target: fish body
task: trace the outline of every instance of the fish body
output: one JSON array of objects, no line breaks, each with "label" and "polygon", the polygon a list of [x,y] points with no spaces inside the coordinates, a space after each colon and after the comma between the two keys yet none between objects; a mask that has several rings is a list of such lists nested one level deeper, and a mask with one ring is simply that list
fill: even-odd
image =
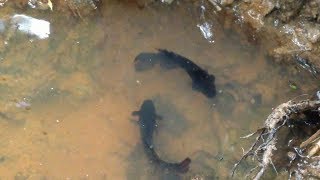
[{"label": "fish body", "polygon": [[158,49],[158,53],[140,53],[135,59],[135,67],[136,71],[143,71],[151,68],[156,64],[160,64],[160,66],[167,69],[171,69],[179,67],[185,70],[191,79],[192,81],[192,89],[199,91],[209,98],[213,98],[216,94],[215,79],[214,75],[210,74],[205,70],[200,67],[192,61],[187,58],[173,52],[166,50],[162,49]]},{"label": "fish body", "polygon": [[153,133],[157,125],[156,124],[156,119],[160,119],[161,117],[156,114],[155,106],[151,100],[145,100],[142,105],[139,111],[135,111],[131,114],[138,116],[139,116],[139,121],[141,138],[144,148],[144,150],[148,158],[151,162],[155,164],[162,169],[163,169],[180,173],[184,173],[188,171],[189,169],[189,165],[191,162],[190,158],[185,158],[182,162],[178,163],[170,163],[160,159],[158,155],[155,151],[153,143]]}]

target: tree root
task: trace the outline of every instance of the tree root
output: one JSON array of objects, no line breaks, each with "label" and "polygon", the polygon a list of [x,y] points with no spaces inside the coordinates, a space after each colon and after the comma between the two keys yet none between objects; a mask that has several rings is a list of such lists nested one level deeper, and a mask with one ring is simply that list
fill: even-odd
[{"label": "tree root", "polygon": [[319,130],[314,134],[310,137],[310,138],[305,141],[301,143],[300,148],[304,148],[313,142],[320,137],[320,130]]},{"label": "tree root", "polygon": [[[272,111],[272,112],[267,118],[264,124],[264,127],[260,129],[255,133],[249,135],[244,138],[247,138],[255,134],[260,131],[259,135],[254,142],[250,148],[233,167],[231,174],[233,176],[237,168],[241,162],[245,159],[250,156],[256,157],[258,162],[258,166],[251,170],[252,173],[255,169],[260,168],[260,169],[253,178],[256,180],[260,179],[268,167],[271,165],[276,172],[278,173],[276,168],[273,162],[274,157],[274,151],[277,150],[278,131],[285,126],[289,128],[289,122],[291,124],[300,119],[299,117],[308,111],[314,111],[319,114],[320,104],[320,100],[311,101],[309,100],[304,100],[297,102],[291,100],[287,102],[280,105]],[[300,157],[306,157],[310,158],[314,156],[319,153],[320,149],[320,130],[319,130],[306,140],[300,144],[300,147],[296,147],[294,152],[288,152],[289,159],[291,158],[290,163],[296,159],[297,155]],[[308,175],[312,174],[316,176],[320,174],[315,168],[309,168],[312,166],[305,166],[304,173],[294,170],[294,173],[298,173],[303,176],[305,176],[305,172],[308,172]],[[319,116],[318,120],[320,124],[320,115]],[[299,154],[302,153],[306,153],[306,155]],[[288,157],[281,157],[287,159]]]}]

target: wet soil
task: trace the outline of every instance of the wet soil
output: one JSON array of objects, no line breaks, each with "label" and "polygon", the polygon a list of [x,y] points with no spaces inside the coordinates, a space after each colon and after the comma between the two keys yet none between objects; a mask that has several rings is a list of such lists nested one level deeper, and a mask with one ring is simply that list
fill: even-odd
[{"label": "wet soil", "polygon": [[292,65],[295,64],[303,64],[309,68],[312,73],[317,74],[319,73],[320,62],[319,57],[320,53],[319,49],[320,37],[320,33],[319,29],[320,25],[320,3],[316,0],[311,0],[307,1],[301,0],[293,1],[289,0],[277,1],[273,0],[259,1],[245,0],[247,1],[222,1],[216,2],[222,6],[222,11],[237,16],[238,22],[234,21],[230,24],[248,24],[255,32],[254,34],[262,40],[266,39],[268,41],[272,40],[275,45],[268,47],[269,54],[274,60],[282,62]]}]

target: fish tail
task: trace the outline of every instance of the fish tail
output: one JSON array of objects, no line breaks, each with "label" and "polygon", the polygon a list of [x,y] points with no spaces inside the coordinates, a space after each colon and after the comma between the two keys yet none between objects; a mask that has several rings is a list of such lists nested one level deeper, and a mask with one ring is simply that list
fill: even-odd
[{"label": "fish tail", "polygon": [[170,171],[174,171],[180,173],[184,173],[188,172],[190,163],[191,163],[191,159],[188,157],[184,159],[184,160],[179,163],[169,163],[161,159],[160,158],[154,150],[153,148],[148,148],[146,152],[147,152],[148,155],[150,160],[161,167],[162,168],[166,169]]},{"label": "fish tail", "polygon": [[180,162],[177,167],[177,171],[181,173],[185,173],[189,170],[189,166],[191,162],[191,160],[188,156],[187,158]]}]

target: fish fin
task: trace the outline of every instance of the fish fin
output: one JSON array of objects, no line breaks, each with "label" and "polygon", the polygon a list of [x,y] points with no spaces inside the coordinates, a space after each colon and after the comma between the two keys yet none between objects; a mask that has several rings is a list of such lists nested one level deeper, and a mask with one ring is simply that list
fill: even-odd
[{"label": "fish fin", "polygon": [[173,58],[177,55],[176,54],[172,52],[165,49],[156,49],[158,50],[158,54],[162,55],[166,57]]},{"label": "fish fin", "polygon": [[140,115],[140,111],[133,111],[132,114],[132,116],[139,116]]},{"label": "fish fin", "polygon": [[189,170],[189,166],[191,162],[191,160],[188,156],[187,158],[183,160],[183,161],[178,164],[178,171],[181,173],[185,173]]},{"label": "fish fin", "polygon": [[162,52],[168,52],[166,49],[156,48],[157,51],[161,53]]},{"label": "fish fin", "polygon": [[131,122],[138,125],[140,121],[138,120],[140,119],[130,119],[130,123]]}]

